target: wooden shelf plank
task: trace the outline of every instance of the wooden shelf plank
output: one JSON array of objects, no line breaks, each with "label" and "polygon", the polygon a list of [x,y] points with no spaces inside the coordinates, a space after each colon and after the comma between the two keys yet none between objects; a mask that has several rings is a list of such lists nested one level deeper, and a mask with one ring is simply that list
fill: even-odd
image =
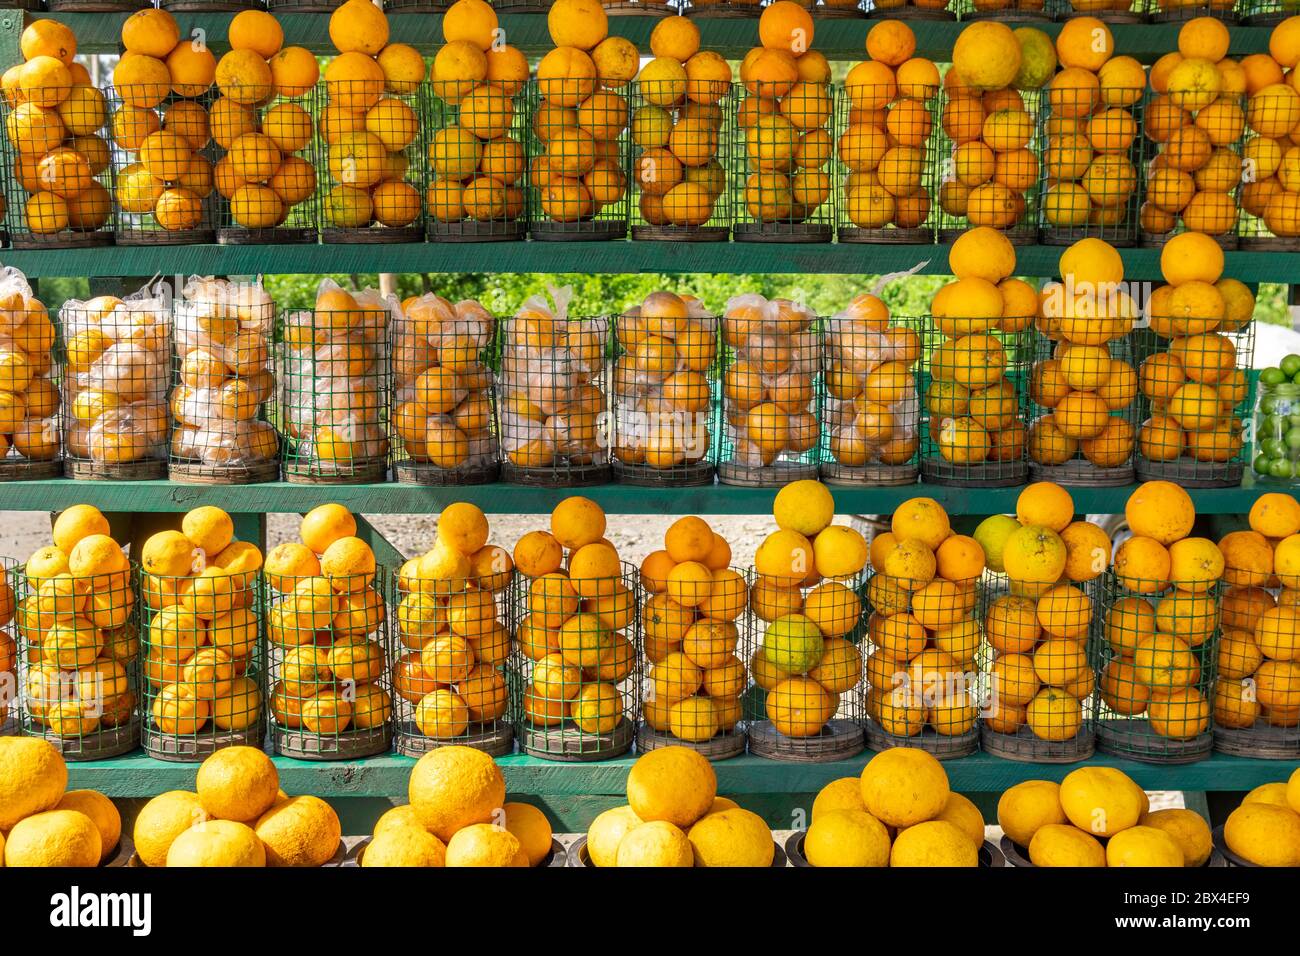
[{"label": "wooden shelf plank", "polygon": [[[216,505],[234,513],[302,513],[324,500],[337,502],[360,514],[435,514],[454,501],[472,502],[490,514],[548,514],[559,500],[573,493],[590,497],[612,514],[769,514],[777,490],[719,485],[688,488],[651,488],[614,484],[578,489],[548,489],[505,484],[441,487],[426,487],[391,483],[349,486],[321,486],[274,483],[233,486],[184,485],[163,480],[133,482],[53,480],[0,483],[0,511],[56,511],[78,503],[91,503],[105,511],[183,512],[202,504]],[[838,509],[845,514],[890,514],[901,502],[916,496],[934,497],[953,515],[978,515],[1013,512],[1020,488],[967,488],[918,484],[892,487],[834,488]],[[1248,476],[1243,487],[1223,489],[1189,489],[1199,514],[1244,514],[1259,495],[1279,487],[1254,483]],[[1070,489],[1079,514],[1120,513],[1135,485],[1109,488],[1082,487]]]},{"label": "wooden shelf plank", "polygon": [[[407,779],[416,760],[392,754],[355,761],[319,763],[274,757],[286,793],[341,798],[391,797],[405,799]],[[1284,762],[1215,755],[1198,763],[1175,766],[1152,765],[1098,754],[1088,760],[1089,765],[1118,767],[1147,790],[1239,791],[1284,778],[1290,767]],[[633,757],[586,763],[562,763],[517,754],[498,759],[511,795],[545,797],[617,796],[623,794]],[[749,755],[715,763],[720,794],[783,794],[814,793],[836,778],[859,774],[872,752],[849,759],[822,764],[783,763]],[[114,798],[149,797],[170,789],[192,789],[198,765],[162,762],[139,753],[109,760],[69,763],[69,788],[95,788]],[[1074,766],[1011,762],[982,752],[944,763],[954,789],[965,792],[996,793],[1027,779],[1061,780]]]}]

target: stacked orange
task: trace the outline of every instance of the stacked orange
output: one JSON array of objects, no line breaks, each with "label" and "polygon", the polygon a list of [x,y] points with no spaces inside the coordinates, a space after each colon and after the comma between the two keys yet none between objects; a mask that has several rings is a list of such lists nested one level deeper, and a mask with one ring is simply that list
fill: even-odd
[{"label": "stacked orange", "polygon": [[429,184],[425,197],[428,213],[436,222],[517,220],[524,210],[524,195],[520,186],[526,162],[523,144],[513,135],[514,99],[528,80],[528,61],[519,49],[499,42],[498,16],[484,0],[458,0],[443,14],[444,45],[436,54],[429,73],[432,91],[456,117],[434,133],[428,144],[428,158],[435,180]]},{"label": "stacked orange", "polygon": [[866,662],[868,688],[866,714],[888,734],[901,737],[918,737],[928,725],[940,736],[959,736],[973,731],[979,711],[975,697],[976,657],[980,642],[980,626],[974,613],[977,603],[976,584],[986,564],[983,549],[973,538],[953,533],[946,510],[934,499],[922,497],[905,500],[893,513],[890,530],[873,537],[870,550],[873,573],[867,585],[867,599],[872,611],[866,630],[871,650]]},{"label": "stacked orange", "polygon": [[254,543],[235,541],[233,521],[225,511],[205,505],[185,514],[178,529],[163,530],[147,538],[141,551],[141,588],[146,614],[143,631],[146,641],[142,670],[149,687],[144,696],[154,727],[165,736],[194,736],[212,725],[225,732],[250,730],[261,722],[262,700],[258,673],[249,671],[257,651],[260,611],[257,605],[256,579],[264,558]]},{"label": "stacked orange", "polygon": [[[231,21],[228,35],[231,48],[216,65],[215,81],[221,96],[210,106],[211,139],[226,152],[213,169],[216,190],[228,201],[233,225],[251,230],[275,228],[287,221],[291,209],[314,195],[318,181],[313,163],[298,154],[309,148],[313,138],[312,117],[298,101],[312,91],[320,74],[314,55],[302,47],[283,47],[283,30],[272,15],[256,10],[239,12]],[[326,117],[322,116],[322,135],[328,140]]]},{"label": "stacked orange", "polygon": [[1256,726],[1261,721],[1270,726],[1295,727],[1300,723],[1300,505],[1291,494],[1270,493],[1260,496],[1249,509],[1249,529],[1230,532],[1217,543],[1226,563],[1223,578],[1226,588],[1221,599],[1222,636],[1219,643],[1213,701],[1215,726],[1244,729]]},{"label": "stacked orange", "polygon": [[651,552],[640,565],[641,584],[650,595],[642,609],[645,657],[651,666],[646,675],[647,696],[643,702],[643,718],[654,729],[691,742],[704,742],[719,733],[732,732],[742,716],[740,697],[748,683],[745,665],[736,653],[739,633],[736,621],[747,606],[749,590],[743,575],[731,569],[731,546],[700,517],[688,516],[675,521],[665,533],[663,549]]},{"label": "stacked orange", "polygon": [[1240,67],[1245,75],[1247,137],[1241,151],[1243,162],[1240,204],[1249,215],[1261,218],[1269,231],[1280,237],[1300,237],[1300,158],[1292,134],[1300,121],[1300,95],[1297,88],[1300,77],[1294,68],[1300,63],[1300,17],[1293,16],[1279,23],[1270,34],[1269,52],[1249,55],[1241,60]]},{"label": "stacked orange", "polygon": [[1105,615],[1105,662],[1099,677],[1101,700],[1116,717],[1145,717],[1153,735],[1181,741],[1192,740],[1209,728],[1211,676],[1219,629],[1218,582],[1225,569],[1224,556],[1212,540],[1190,536],[1195,517],[1194,504],[1185,490],[1169,481],[1148,481],[1135,490],[1126,503],[1125,513],[1132,535],[1115,550],[1113,567],[1114,587]]},{"label": "stacked orange", "polygon": [[641,151],[632,158],[641,195],[638,203],[643,220],[652,225],[701,226],[712,218],[716,203],[727,188],[726,172],[717,159],[723,122],[722,100],[731,88],[731,67],[719,53],[700,50],[700,33],[693,21],[681,15],[660,20],[649,39],[654,58],[639,71],[638,84],[639,105],[632,120],[633,142]]},{"label": "stacked orange", "polygon": [[876,461],[890,466],[910,462],[918,447],[919,407],[914,368],[921,355],[921,340],[915,328],[892,321],[886,304],[875,294],[863,293],[855,297],[842,312],[828,320],[826,344],[827,421],[831,454],[842,467],[860,467]]},{"label": "stacked orange", "polygon": [[420,216],[420,193],[408,180],[411,174],[408,150],[419,134],[420,118],[411,103],[425,74],[423,58],[410,45],[389,43],[389,25],[381,8],[368,0],[347,0],[330,15],[329,35],[339,55],[329,60],[324,73],[327,103],[317,124],[327,151],[327,167],[334,184],[324,196],[323,222],[330,227],[356,229],[376,225],[393,228],[408,227]]},{"label": "stacked orange", "polygon": [[821,361],[818,335],[812,328],[816,316],[805,306],[783,299],[767,299],[753,292],[731,298],[726,304],[723,321],[724,343],[735,352],[724,376],[725,417],[732,446],[732,461],[745,468],[768,467],[779,459],[794,459],[816,448],[821,431],[815,409],[815,380]]},{"label": "stacked orange", "polygon": [[1105,234],[1121,233],[1131,210],[1130,200],[1137,188],[1138,173],[1130,158],[1138,127],[1131,108],[1142,99],[1146,80],[1141,63],[1129,56],[1114,57],[1115,43],[1107,25],[1096,17],[1080,16],[1068,20],[1054,42],[1060,68],[1048,84],[1047,142],[1043,160],[1049,185],[1042,199],[1043,217],[1049,225],[1069,229],[1093,228]]},{"label": "stacked orange", "polygon": [[24,62],[8,69],[0,81],[7,104],[6,131],[15,151],[13,176],[28,194],[22,220],[28,232],[44,236],[65,230],[92,231],[101,228],[108,220],[111,202],[108,191],[97,179],[110,165],[110,150],[100,134],[108,117],[104,95],[94,87],[86,68],[74,62],[77,45],[72,30],[60,22],[39,18],[23,29],[19,44]]},{"label": "stacked orange", "polygon": [[545,150],[530,161],[530,186],[536,189],[541,212],[555,223],[570,223],[591,219],[604,207],[618,203],[626,195],[627,181],[624,171],[622,137],[628,125],[629,104],[621,91],[635,77],[639,60],[635,46],[625,39],[608,36],[608,18],[599,0],[555,0],[547,15],[548,32],[555,46],[537,63],[537,88],[541,99],[533,114],[533,131]]},{"label": "stacked orange", "polygon": [[[1241,143],[1247,117],[1243,106],[1251,78],[1244,66],[1226,57],[1229,44],[1229,30],[1217,18],[1201,17],[1187,21],[1179,31],[1178,51],[1167,54],[1150,67],[1149,80],[1154,96],[1145,106],[1144,129],[1149,140],[1160,145],[1159,152],[1148,162],[1146,192],[1140,220],[1145,233],[1160,234],[1171,232],[1181,223],[1185,229],[1217,235],[1235,235],[1239,207],[1233,193],[1242,180],[1243,162]],[[1257,91],[1250,111],[1256,132],[1285,135],[1300,119],[1300,99],[1288,86],[1278,90]],[[1293,110],[1290,121],[1279,116]]]},{"label": "stacked orange", "polygon": [[856,529],[834,524],[835,502],[829,489],[812,479],[788,483],[776,496],[772,510],[779,530],[768,535],[756,550],[753,567],[756,575],[750,594],[750,607],[755,618],[768,624],[749,662],[753,683],[765,692],[764,713],[778,733],[793,738],[816,737],[840,709],[842,695],[852,693],[861,681],[863,665],[861,645],[848,639],[858,629],[862,605],[856,589],[868,560],[867,542]]},{"label": "stacked orange", "polygon": [[1225,463],[1241,452],[1243,405],[1249,390],[1244,370],[1240,368],[1233,334],[1246,328],[1252,319],[1255,298],[1242,282],[1224,276],[1224,251],[1209,235],[1187,231],[1167,241],[1161,251],[1161,271],[1168,284],[1155,288],[1146,305],[1151,331],[1169,346],[1144,360],[1139,371],[1139,386],[1151,405],[1151,416],[1139,428],[1138,443],[1139,452],[1152,462],[1168,462],[1187,456],[1198,462]]},{"label": "stacked orange", "polygon": [[208,110],[201,101],[214,82],[218,62],[200,38],[183,37],[175,19],[165,10],[149,8],[135,12],[122,23],[121,40],[125,52],[113,71],[113,82],[120,105],[113,113],[111,123],[114,143],[132,160],[117,173],[115,196],[121,211],[133,217],[151,215],[156,226],[167,232],[195,229],[205,225],[204,199],[213,191],[214,177],[212,164],[201,152],[212,139]]},{"label": "stacked orange", "polygon": [[1093,617],[1093,601],[1082,584],[1099,578],[1110,565],[1111,542],[1098,526],[1074,519],[1074,503],[1067,490],[1049,481],[1028,485],[1017,499],[1016,518],[1020,526],[1009,533],[994,563],[1006,569],[1010,590],[991,601],[985,611],[985,635],[992,658],[987,663],[989,685],[983,718],[985,726],[997,733],[1014,734],[1025,725],[1039,740],[1066,741],[1075,738],[1085,718],[1084,703],[1091,698],[1096,683],[1086,648]]},{"label": "stacked orange", "polygon": [[513,553],[515,568],[528,579],[527,591],[521,595],[526,613],[516,628],[515,639],[528,664],[524,668],[523,718],[536,729],[559,728],[570,722],[584,738],[614,733],[631,709],[633,691],[625,683],[636,667],[636,648],[622,632],[632,625],[636,615],[636,594],[624,581],[624,568],[616,549],[605,539],[606,517],[599,505],[587,498],[575,496],[562,500],[551,513],[551,531],[531,531],[518,540]]},{"label": "stacked orange", "polygon": [[753,222],[802,222],[814,214],[830,196],[831,182],[828,166],[834,146],[828,129],[833,111],[829,64],[823,55],[813,50],[814,26],[810,12],[791,0],[777,0],[764,8],[759,21],[760,46],[750,50],[740,65],[739,75],[748,95],[739,105],[737,124],[745,134],[747,176],[744,191],[746,209]]},{"label": "stacked orange", "polygon": [[931,356],[931,381],[925,396],[930,444],[945,461],[958,465],[1021,461],[1026,436],[1015,386],[1007,374],[1008,352],[1003,336],[1015,336],[1028,328],[1039,311],[1036,291],[1022,280],[1011,278],[1016,266],[1016,251],[1007,238],[989,225],[969,229],[950,246],[948,266],[957,279],[938,289],[930,304],[934,327],[944,340],[937,342]]},{"label": "stacked orange", "polygon": [[491,724],[505,715],[509,696],[503,668],[511,652],[510,635],[497,602],[513,577],[513,564],[505,549],[488,544],[491,529],[484,513],[472,504],[454,503],[439,513],[435,543],[425,554],[405,562],[398,575],[396,622],[402,655],[394,665],[393,689],[412,708],[399,704],[399,725],[410,720],[421,735],[438,739],[462,738],[472,725]]},{"label": "stacked orange", "polygon": [[971,225],[1007,229],[1023,221],[1027,207],[1026,192],[1038,183],[1039,161],[1030,146],[1035,134],[1035,119],[1015,85],[1022,62],[1021,44],[1013,31],[1002,23],[982,19],[963,28],[954,45],[952,67],[943,78],[948,97],[941,115],[941,126],[954,147],[940,191],[940,205],[949,216],[966,218]]},{"label": "stacked orange", "polygon": [[81,738],[128,725],[136,714],[137,697],[133,673],[139,649],[134,616],[135,595],[128,558],[111,534],[107,518],[92,505],[73,505],[58,516],[52,530],[53,545],[40,547],[31,554],[17,580],[20,590],[16,607],[16,626],[27,665],[22,697],[26,720],[61,738]]},{"label": "stacked orange", "polygon": [[869,32],[865,43],[869,59],[851,68],[845,79],[845,92],[850,102],[849,124],[839,139],[838,156],[848,173],[843,183],[845,215],[858,228],[875,229],[892,225],[902,229],[919,228],[928,218],[932,203],[926,176],[929,166],[927,143],[932,127],[931,102],[940,87],[938,68],[929,60],[914,56],[916,43],[912,30],[900,20],[881,20]]},{"label": "stacked orange", "polygon": [[11,562],[6,558],[0,565],[0,681],[7,689],[0,703],[0,728],[5,728],[9,718],[9,704],[17,684],[18,646],[10,629],[14,622],[16,607],[16,599],[9,581],[9,575],[12,569]]},{"label": "stacked orange", "polygon": [[1043,289],[1038,328],[1052,345],[1051,357],[1035,363],[1030,384],[1031,399],[1047,411],[1029,426],[1029,456],[1042,465],[1062,465],[1080,454],[1098,469],[1121,467],[1130,461],[1135,442],[1134,426],[1123,415],[1137,397],[1138,377],[1132,365],[1111,353],[1115,344],[1125,341],[1138,315],[1138,305],[1124,288],[1123,263],[1119,253],[1102,239],[1088,238],[1076,242],[1060,255],[1058,269],[1062,280]]},{"label": "stacked orange", "polygon": [[280,544],[267,553],[262,574],[268,591],[265,624],[270,653],[271,710],[281,732],[302,729],[311,734],[334,738],[352,729],[379,734],[392,716],[392,699],[387,689],[389,662],[384,637],[386,610],[384,598],[376,583],[377,565],[373,551],[357,534],[357,520],[340,504],[323,504],[309,511],[301,521],[298,541]]},{"label": "stacked orange", "polygon": [[51,378],[56,331],[42,302],[36,298],[22,273],[11,269],[0,273],[0,335],[5,341],[0,347],[0,463],[11,464],[20,461],[53,461],[60,451],[58,429],[59,393]]}]

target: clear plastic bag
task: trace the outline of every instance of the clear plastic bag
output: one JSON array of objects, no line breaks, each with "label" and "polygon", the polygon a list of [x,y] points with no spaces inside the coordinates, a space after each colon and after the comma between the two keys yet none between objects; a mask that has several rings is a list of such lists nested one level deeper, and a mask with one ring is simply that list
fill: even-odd
[{"label": "clear plastic bag", "polygon": [[270,341],[276,307],[260,282],[238,283],[209,277],[190,277],[174,305],[175,381],[170,403],[175,425],[171,449],[172,461],[200,462],[205,465],[245,466],[276,459],[279,443],[273,427],[263,419],[263,406],[275,392],[275,377],[271,368]]},{"label": "clear plastic bag", "polygon": [[780,460],[794,460],[816,449],[820,438],[816,394],[816,378],[821,366],[820,334],[815,327],[817,317],[806,306],[782,299],[769,300],[757,293],[746,293],[727,300],[723,321],[725,343],[734,351],[724,375],[724,408],[731,453],[728,460],[744,467],[766,467]]},{"label": "clear plastic bag", "polygon": [[604,318],[569,318],[568,311],[573,289],[567,286],[528,298],[506,326],[498,385],[502,447],[507,461],[520,468],[602,465],[607,461],[605,374],[605,348],[609,321]]},{"label": "clear plastic bag", "polygon": [[489,364],[496,319],[477,301],[465,300],[454,304],[440,296],[430,293],[405,301],[395,324],[393,352],[394,398],[393,430],[402,441],[402,459],[446,469],[487,467],[496,461],[499,446],[493,432],[492,373]]},{"label": "clear plastic bag", "polygon": [[615,431],[612,442],[614,458],[625,465],[644,466],[660,472],[705,460],[712,446],[712,383],[716,374],[717,318],[696,297],[656,291],[616,321],[616,341],[620,352],[612,371]]},{"label": "clear plastic bag", "polygon": [[11,266],[0,269],[0,464],[11,465],[57,461],[60,451],[58,423],[59,395],[52,378],[56,330],[43,303],[34,296],[25,275]]},{"label": "clear plastic bag", "polygon": [[399,311],[396,301],[371,289],[348,293],[330,279],[323,279],[319,287],[314,310],[286,314],[279,351],[278,388],[285,430],[289,439],[284,456],[288,470],[314,463],[333,468],[386,459],[388,448],[387,425],[388,393],[388,335]]},{"label": "clear plastic bag", "polygon": [[127,297],[99,296],[86,301],[68,300],[59,311],[65,338],[66,365],[63,386],[65,445],[68,456],[108,466],[165,459],[169,426],[167,403],[172,302],[164,286],[145,287]]},{"label": "clear plastic bag", "polygon": [[826,419],[830,456],[843,467],[859,467],[875,463],[898,465],[910,461],[918,449],[920,408],[915,369],[921,353],[921,340],[914,321],[892,319],[883,301],[874,294],[864,292],[827,320],[825,345]]}]

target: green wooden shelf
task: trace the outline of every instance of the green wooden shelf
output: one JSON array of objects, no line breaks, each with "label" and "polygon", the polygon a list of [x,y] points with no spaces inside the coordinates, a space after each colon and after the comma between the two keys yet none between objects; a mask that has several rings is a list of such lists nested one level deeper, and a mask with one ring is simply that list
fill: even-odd
[{"label": "green wooden shelf", "polygon": [[[46,16],[66,23],[74,29],[82,52],[115,53],[119,51],[120,26],[127,13],[38,13],[28,17]],[[835,61],[865,59],[865,37],[874,19],[818,19],[813,47]],[[1149,63],[1175,47],[1179,24],[1112,25],[1117,51]],[[701,31],[702,46],[738,60],[757,43],[757,19],[701,18],[695,20]],[[443,43],[441,14],[391,12],[389,16],[392,42],[407,42],[428,53]],[[334,52],[328,36],[328,15],[275,13],[284,29],[287,44],[305,46],[323,55]],[[506,42],[534,55],[551,48],[544,14],[503,14],[499,18]],[[963,23],[918,20],[909,22],[917,38],[917,54],[938,61],[947,61]],[[223,51],[231,13],[175,14],[185,31],[201,30],[213,50]],[[636,16],[610,16],[610,34],[628,38],[645,52],[657,18]],[[1234,57],[1267,50],[1269,27],[1232,27],[1230,53]],[[1031,23],[1053,36],[1062,28],[1060,23]],[[2,16],[13,16],[17,11],[3,11]]]},{"label": "green wooden shelf", "polygon": [[[616,484],[574,489],[550,489],[504,484],[440,487],[387,484],[323,486],[274,483],[233,486],[188,485],[166,481],[81,481],[54,479],[0,484],[0,511],[50,511],[90,502],[106,512],[133,512],[144,508],[157,512],[183,512],[202,504],[216,505],[236,514],[302,513],[323,501],[337,502],[360,514],[434,514],[455,501],[473,502],[489,514],[548,514],[561,498],[572,494],[589,496],[612,514],[769,514],[777,490],[723,485],[683,488],[651,488]],[[916,496],[932,496],[952,514],[976,515],[1013,512],[1020,488],[968,488],[920,484],[894,487],[834,487],[838,511],[848,514],[890,514],[901,502]],[[1270,490],[1288,490],[1286,486],[1255,485],[1248,476],[1246,485],[1234,489],[1189,489],[1199,514],[1245,514],[1259,495]],[[1135,485],[1109,488],[1071,488],[1078,513],[1105,514],[1121,512]]]},{"label": "green wooden shelf", "polygon": [[[404,799],[413,758],[385,755],[360,760],[331,763],[273,757],[285,791],[292,794],[308,793],[335,798],[391,797]],[[1215,755],[1198,763],[1173,766],[1154,765],[1097,754],[1087,764],[1120,768],[1147,790],[1174,789],[1201,791],[1243,791],[1267,782],[1285,779],[1293,767],[1285,762]],[[564,763],[518,754],[498,758],[510,795],[560,797],[623,795],[633,756],[588,763]],[[872,753],[868,751],[854,758],[820,764],[785,763],[748,755],[715,763],[719,793],[770,794],[814,793],[834,779],[859,774]],[[109,760],[68,763],[70,788],[96,788],[112,798],[150,797],[169,789],[193,788],[198,765],[164,762],[139,753]],[[1075,765],[1019,763],[980,753],[944,763],[954,790],[994,794],[1027,779],[1061,780]]]},{"label": "green wooden shelf", "polygon": [[[0,262],[23,270],[29,277],[221,274],[229,275],[406,272],[451,273],[686,273],[875,275],[905,270],[925,262],[920,274],[947,275],[947,244],[901,245],[611,241],[574,243],[560,242],[357,244],[250,246],[195,245],[24,250],[0,249]],[[1247,283],[1292,281],[1300,271],[1300,253],[1234,251],[1226,253],[1226,273]],[[1062,246],[1025,246],[1017,248],[1017,275],[1055,277]],[[1160,280],[1158,249],[1125,249],[1121,251],[1127,280]]]}]

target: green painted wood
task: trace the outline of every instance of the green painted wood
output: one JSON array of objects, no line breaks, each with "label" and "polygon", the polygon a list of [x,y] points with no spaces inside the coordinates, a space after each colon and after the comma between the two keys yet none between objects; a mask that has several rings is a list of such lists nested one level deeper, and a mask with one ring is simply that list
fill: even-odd
[{"label": "green painted wood", "polygon": [[406,558],[395,546],[390,543],[384,535],[362,516],[358,515],[356,519],[357,525],[357,536],[367,543],[371,548],[380,564],[392,568],[398,568],[405,562]]},{"label": "green painted wood", "polygon": [[[520,241],[496,243],[451,243],[289,245],[272,247],[200,245],[92,248],[88,249],[4,250],[3,263],[22,269],[30,277],[141,274],[148,268],[169,274],[230,274],[260,270],[268,274],[296,274],[406,272],[455,273],[553,273],[576,272],[611,274],[652,273],[817,274],[876,275],[923,265],[919,274],[947,275],[947,244],[906,245],[747,243],[693,243],[630,241],[566,243]],[[1289,282],[1300,270],[1300,253],[1227,251],[1225,273],[1246,282]],[[1057,275],[1061,246],[1017,246],[1017,275],[1047,277]],[[1128,280],[1159,280],[1159,249],[1120,249]]]},{"label": "green painted wood", "polygon": [[[43,511],[89,502],[106,511],[129,511],[144,508],[158,512],[183,512],[202,504],[216,505],[234,513],[302,513],[325,500],[342,504],[356,514],[426,514],[439,512],[447,505],[459,501],[470,502],[493,514],[548,514],[567,491],[500,484],[474,486],[422,487],[394,483],[328,487],[275,483],[222,487],[202,487],[162,481],[131,482],[63,480],[11,482],[0,485],[0,510]],[[575,490],[599,502],[610,514],[769,514],[777,490],[718,485],[692,488],[648,488],[624,485],[607,485]],[[837,507],[844,514],[890,514],[901,502],[916,496],[934,497],[953,515],[982,515],[1013,512],[1020,488],[967,488],[919,484],[894,487],[835,488]],[[1260,494],[1280,489],[1274,485],[1255,485],[1249,475],[1243,487],[1223,489],[1188,489],[1201,515],[1246,513]],[[1119,513],[1136,485],[1112,488],[1071,488],[1077,511],[1084,514]]]},{"label": "green painted wood", "polygon": [[23,12],[13,9],[0,9],[0,69],[6,69],[22,60],[19,42],[24,23]]},{"label": "green painted wood", "polygon": [[[1175,47],[1179,24],[1112,25],[1117,51],[1149,63]],[[832,59],[863,60],[866,34],[875,20],[855,19],[851,20],[817,20],[814,48]],[[118,50],[121,23],[127,14],[53,14],[38,14],[67,22],[76,32],[81,51],[113,54]],[[757,17],[750,19],[697,19],[703,47],[737,59],[757,43]],[[428,53],[442,43],[442,15],[389,13],[391,41],[409,43]],[[507,42],[536,55],[552,47],[543,14],[503,14],[498,18]],[[327,15],[276,13],[284,29],[287,44],[305,46],[321,54],[335,52],[328,38]],[[909,21],[917,39],[917,55],[945,62],[964,23],[929,21]],[[183,30],[203,30],[213,50],[224,50],[230,13],[176,14]],[[654,17],[609,17],[611,35],[627,37],[647,52]],[[1268,27],[1232,27],[1230,53],[1235,56],[1267,51]],[[1055,37],[1061,28],[1059,23],[1029,24]]]},{"label": "green painted wood", "polygon": [[[321,764],[275,756],[283,788],[290,794],[312,793],[324,797],[404,798],[414,758],[386,755],[357,761]],[[1216,755],[1202,762],[1180,766],[1150,765],[1097,753],[1088,764],[1120,768],[1147,790],[1245,791],[1264,783],[1285,779],[1293,767],[1283,762]],[[627,774],[634,760],[630,757],[594,763],[560,763],[517,754],[499,759],[510,794],[562,801],[586,797],[619,797],[625,793]],[[814,794],[835,778],[858,775],[871,753],[826,764],[789,764],[747,755],[715,764],[719,793],[762,795]],[[147,797],[169,789],[192,789],[198,765],[165,763],[138,753],[121,758],[69,764],[69,787],[93,787],[112,797]],[[980,753],[944,763],[952,785],[959,792],[997,793],[1028,779],[1061,780],[1074,766],[1019,763]]]}]

